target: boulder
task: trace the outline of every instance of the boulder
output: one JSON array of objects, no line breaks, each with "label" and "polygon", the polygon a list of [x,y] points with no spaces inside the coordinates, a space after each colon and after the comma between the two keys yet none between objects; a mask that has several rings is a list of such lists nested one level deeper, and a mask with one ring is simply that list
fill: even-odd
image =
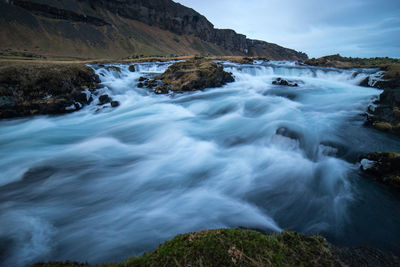
[{"label": "boulder", "polygon": [[278,78],[272,82],[272,84],[277,85],[283,86],[298,87],[298,84],[293,82],[290,82],[281,78]]},{"label": "boulder", "polygon": [[136,70],[134,65],[130,65],[128,69],[129,69],[130,72],[135,72]]},{"label": "boulder", "polygon": [[111,107],[113,107],[114,108],[119,106],[121,104],[117,101],[111,101]]},{"label": "boulder", "polygon": [[109,103],[111,102],[111,98],[106,94],[102,95],[99,97],[99,105],[103,105],[104,104]]},{"label": "boulder", "polygon": [[193,91],[207,88],[220,87],[230,82],[234,81],[232,74],[224,71],[222,65],[214,62],[211,60],[199,58],[195,58],[182,62],[177,62],[170,66],[161,77],[161,80],[164,86],[167,86],[171,90],[176,92],[185,91]]},{"label": "boulder", "polygon": [[95,91],[100,80],[91,68],[81,64],[64,64],[28,62],[20,63],[16,63],[18,62],[0,66],[0,118],[9,118],[45,114],[60,114],[72,112],[80,109],[92,101],[91,93]]}]

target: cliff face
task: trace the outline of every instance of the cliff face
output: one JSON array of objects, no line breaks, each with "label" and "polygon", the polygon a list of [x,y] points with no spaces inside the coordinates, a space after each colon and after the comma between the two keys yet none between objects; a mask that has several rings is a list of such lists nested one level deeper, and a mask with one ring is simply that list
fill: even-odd
[{"label": "cliff face", "polygon": [[[58,41],[57,46],[62,46],[63,39],[74,40],[73,46],[78,46],[75,50],[101,49],[108,51],[112,41],[121,55],[130,54],[181,54],[205,53],[213,55],[231,55],[262,56],[274,59],[303,60],[307,59],[307,55],[269,43],[247,39],[245,35],[239,34],[232,30],[226,29],[215,29],[212,23],[199,13],[182,5],[169,0],[6,0],[0,0],[0,40],[4,41],[0,48],[9,48],[13,41],[20,44],[22,39],[25,47],[34,42],[36,47],[41,48],[45,45],[41,44],[31,38],[47,38],[46,46],[50,50],[54,49],[54,43]],[[24,30],[35,35],[28,40],[23,40]],[[168,44],[167,38],[176,42]]]}]

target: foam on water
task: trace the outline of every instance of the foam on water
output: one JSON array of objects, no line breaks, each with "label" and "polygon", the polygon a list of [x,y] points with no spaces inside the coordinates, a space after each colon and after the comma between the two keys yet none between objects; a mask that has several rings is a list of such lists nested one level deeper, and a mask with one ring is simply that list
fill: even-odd
[{"label": "foam on water", "polygon": [[[364,127],[362,114],[370,102],[380,94],[379,90],[356,86],[367,77],[379,77],[376,70],[341,70],[300,66],[292,62],[271,62],[257,61],[255,65],[224,64],[226,70],[232,72],[236,81],[221,88],[180,94],[156,95],[147,89],[137,87],[138,77],[161,74],[171,63],[135,63],[136,72],[130,72],[125,64],[111,64],[121,68],[121,72],[102,66],[93,66],[104,87],[99,94],[106,93],[122,104],[116,109],[97,107],[98,101],[78,112],[60,116],[0,121],[0,261],[6,266],[21,266],[39,261],[70,260],[98,263],[122,260],[155,248],[159,244],[179,233],[225,227],[247,227],[273,232],[284,230],[323,234],[333,243],[343,245],[367,245],[399,252],[398,242],[400,210],[397,198],[385,189],[361,178],[357,158],[360,153],[385,150],[400,151],[400,144],[398,140]],[[300,87],[286,87],[271,85],[278,76],[296,82]]]}]

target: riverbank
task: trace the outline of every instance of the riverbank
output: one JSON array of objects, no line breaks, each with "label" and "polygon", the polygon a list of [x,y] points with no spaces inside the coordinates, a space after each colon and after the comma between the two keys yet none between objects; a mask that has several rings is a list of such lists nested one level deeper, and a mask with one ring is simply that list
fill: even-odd
[{"label": "riverbank", "polygon": [[[344,69],[349,68],[378,68],[385,72],[383,76],[377,81],[371,84],[368,78],[361,83],[362,86],[378,88],[383,90],[378,99],[371,105],[367,109],[366,118],[366,125],[370,126],[380,131],[400,136],[400,59],[384,58],[372,58],[368,59],[360,58],[348,58],[338,55],[334,55],[305,61],[305,64],[316,66],[340,68]],[[391,153],[386,152],[382,153],[373,153],[360,156],[361,163],[364,163],[361,168],[364,172],[377,181],[384,184],[397,191],[400,191],[400,179],[398,165],[400,158],[397,153]]]}]

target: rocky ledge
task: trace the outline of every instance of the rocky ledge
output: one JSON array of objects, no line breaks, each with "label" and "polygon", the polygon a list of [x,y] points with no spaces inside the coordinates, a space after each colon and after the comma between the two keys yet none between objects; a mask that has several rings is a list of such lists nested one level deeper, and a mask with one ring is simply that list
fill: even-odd
[{"label": "rocky ledge", "polygon": [[[396,266],[400,263],[397,257],[383,253],[377,250],[364,248],[337,248],[328,243],[322,236],[305,236],[297,233],[285,232],[275,235],[266,235],[256,231],[241,229],[223,229],[221,230],[210,230],[194,233],[179,235],[157,248],[154,252],[146,253],[140,257],[135,257],[121,263],[104,264],[100,266],[118,267],[135,266],[209,266]],[[42,263],[34,264],[33,267],[47,267],[56,266],[61,267],[84,266],[88,267],[91,265],[70,262],[60,263]]]},{"label": "rocky ledge", "polygon": [[375,83],[374,87],[384,90],[377,101],[372,105],[368,108],[367,124],[372,126],[378,130],[392,133],[400,136],[400,64],[399,64],[389,66],[385,69],[386,73],[383,77],[382,81]]},{"label": "rocky ledge", "polygon": [[319,58],[306,59],[305,64],[314,66],[342,68],[376,68],[386,72],[385,73],[381,80],[373,83],[374,84],[369,83],[369,77],[360,83],[361,86],[370,86],[384,90],[377,101],[374,102],[368,109],[366,124],[373,127],[378,130],[395,134],[400,135],[400,59],[388,58],[353,58],[343,57],[338,54]]},{"label": "rocky ledge", "polygon": [[92,93],[95,93],[100,81],[98,77],[91,68],[81,64],[35,63],[16,63],[4,64],[0,66],[0,118],[10,118],[44,114],[60,114],[69,113],[80,109],[93,101]]},{"label": "rocky ledge", "polygon": [[361,168],[364,172],[368,174],[374,179],[382,183],[387,185],[391,188],[396,190],[400,193],[400,154],[392,152],[386,152],[382,153],[372,153],[360,156]]},{"label": "rocky ledge", "polygon": [[185,61],[172,64],[160,77],[156,77],[152,80],[142,77],[139,80],[138,87],[143,87],[154,88],[154,93],[161,94],[167,93],[170,91],[177,92],[201,90],[207,88],[221,87],[227,83],[235,81],[232,74],[224,71],[222,64],[213,61],[208,59],[198,58],[194,58]]}]

